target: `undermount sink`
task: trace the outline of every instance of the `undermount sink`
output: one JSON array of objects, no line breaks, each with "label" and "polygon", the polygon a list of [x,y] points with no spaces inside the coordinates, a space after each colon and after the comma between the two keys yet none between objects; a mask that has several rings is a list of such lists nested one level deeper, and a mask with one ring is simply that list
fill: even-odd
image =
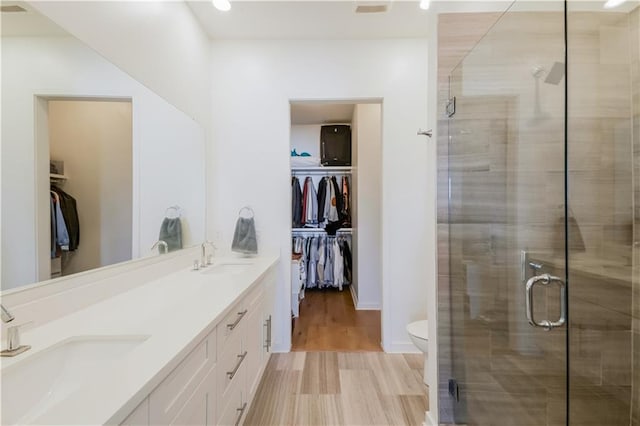
[{"label": "undermount sink", "polygon": [[230,262],[221,263],[212,265],[206,268],[202,273],[209,274],[213,274],[220,275],[227,274],[236,275],[241,274],[248,270],[252,265],[252,264],[244,262],[244,263],[239,262],[235,263]]},{"label": "undermount sink", "polygon": [[96,373],[116,362],[146,340],[150,336],[76,336],[58,343],[24,360],[3,369],[0,374],[2,385],[2,413],[1,424],[31,423],[54,406],[90,382]]}]

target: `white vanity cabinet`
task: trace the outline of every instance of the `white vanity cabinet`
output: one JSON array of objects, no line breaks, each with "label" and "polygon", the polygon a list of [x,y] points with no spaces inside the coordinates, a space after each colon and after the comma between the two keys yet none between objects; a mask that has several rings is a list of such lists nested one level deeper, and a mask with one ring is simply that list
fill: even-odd
[{"label": "white vanity cabinet", "polygon": [[129,426],[140,425],[235,425],[243,423],[251,401],[256,391],[269,356],[270,338],[270,317],[264,304],[267,284],[276,277],[271,269],[266,275],[253,285],[245,296],[235,301],[232,307],[224,317],[216,323],[214,328],[147,397],[121,424]]},{"label": "white vanity cabinet", "polygon": [[132,426],[149,425],[149,406],[148,402],[149,398],[147,397],[121,424],[121,426]]}]

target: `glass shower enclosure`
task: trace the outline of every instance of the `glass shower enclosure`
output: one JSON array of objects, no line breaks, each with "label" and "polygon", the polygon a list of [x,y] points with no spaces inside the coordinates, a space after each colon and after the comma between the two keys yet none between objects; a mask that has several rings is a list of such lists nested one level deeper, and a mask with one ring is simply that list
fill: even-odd
[{"label": "glass shower enclosure", "polygon": [[640,254],[640,206],[640,2],[631,0],[615,9],[603,9],[604,1],[514,1],[449,75],[449,99],[445,109],[448,132],[444,170],[439,176],[439,192],[448,200],[446,216],[439,219],[441,264],[438,295],[439,393],[440,422],[446,424],[531,426],[560,425],[640,425]]}]

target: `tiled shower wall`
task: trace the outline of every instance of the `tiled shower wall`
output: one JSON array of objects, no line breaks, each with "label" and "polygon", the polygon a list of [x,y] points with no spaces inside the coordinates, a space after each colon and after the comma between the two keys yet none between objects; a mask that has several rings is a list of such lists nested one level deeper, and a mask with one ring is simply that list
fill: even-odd
[{"label": "tiled shower wall", "polygon": [[630,45],[629,49],[631,66],[632,102],[633,126],[632,136],[633,140],[633,166],[634,212],[633,230],[634,234],[633,243],[633,272],[632,276],[633,288],[633,363],[632,386],[632,403],[631,412],[633,425],[640,425],[640,290],[640,251],[637,243],[640,239],[640,105],[640,6],[630,14],[629,22],[630,34]]}]

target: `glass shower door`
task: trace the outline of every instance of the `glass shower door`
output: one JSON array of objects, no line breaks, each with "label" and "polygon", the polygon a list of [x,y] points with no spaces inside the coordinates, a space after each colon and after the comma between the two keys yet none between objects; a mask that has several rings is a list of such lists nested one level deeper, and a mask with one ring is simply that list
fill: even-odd
[{"label": "glass shower door", "polygon": [[563,321],[566,274],[565,131],[565,71],[564,2],[546,2],[545,11],[530,12],[526,2],[515,2],[450,75],[448,163],[448,226],[449,286],[439,292],[440,421],[444,423],[524,426],[567,425],[567,328]]}]

